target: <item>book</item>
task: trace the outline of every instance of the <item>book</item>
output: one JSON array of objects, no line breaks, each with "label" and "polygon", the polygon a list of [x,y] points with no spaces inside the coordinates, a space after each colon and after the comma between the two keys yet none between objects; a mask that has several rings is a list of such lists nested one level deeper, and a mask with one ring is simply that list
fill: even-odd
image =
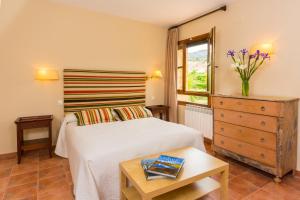
[{"label": "book", "polygon": [[165,176],[160,175],[147,172],[148,168],[158,159],[156,158],[154,159],[147,159],[141,160],[141,165],[144,171],[144,175],[145,173],[146,180],[152,180],[161,178],[165,178]]},{"label": "book", "polygon": [[184,159],[170,156],[164,155],[160,155],[160,156],[157,160],[153,162],[149,168],[148,166],[147,172],[150,173],[164,176],[172,178],[176,178],[180,171],[184,163]]}]

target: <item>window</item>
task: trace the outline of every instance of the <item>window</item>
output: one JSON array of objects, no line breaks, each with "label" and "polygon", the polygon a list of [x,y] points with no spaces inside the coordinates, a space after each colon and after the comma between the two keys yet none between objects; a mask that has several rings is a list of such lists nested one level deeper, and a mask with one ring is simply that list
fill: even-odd
[{"label": "window", "polygon": [[210,96],[213,92],[213,71],[211,68],[211,64],[213,67],[213,42],[214,28],[211,33],[209,33],[186,40],[180,41],[178,45],[177,60],[178,65],[177,68],[177,90],[178,94],[177,97],[179,104],[184,104],[188,103],[205,105],[206,106],[210,106]]}]

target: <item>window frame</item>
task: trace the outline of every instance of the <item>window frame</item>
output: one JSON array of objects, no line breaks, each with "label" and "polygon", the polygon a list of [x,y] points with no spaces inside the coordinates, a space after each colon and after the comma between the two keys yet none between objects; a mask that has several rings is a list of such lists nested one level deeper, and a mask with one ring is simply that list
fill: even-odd
[{"label": "window frame", "polygon": [[[214,77],[213,78],[214,73],[214,69],[212,66],[211,56],[213,52],[212,48],[213,48],[211,40],[211,35],[210,33],[207,33],[187,39],[179,41],[178,44],[178,50],[182,49],[183,53],[182,68],[182,89],[180,90],[177,89],[177,94],[184,95],[200,96],[209,98],[208,99],[208,104],[192,103],[193,102],[179,101],[178,99],[178,104],[181,105],[191,104],[204,106],[207,107],[211,107],[211,94],[213,93],[214,87],[214,81],[213,83]],[[197,43],[201,44],[202,42],[204,43],[208,43],[208,54],[207,75],[207,88],[208,88],[207,92],[201,92],[187,91],[186,88],[187,74],[186,64],[187,66],[186,57],[186,53],[187,49],[190,44]],[[176,70],[178,70],[179,66],[177,66]],[[177,81],[177,76],[176,79]]]}]

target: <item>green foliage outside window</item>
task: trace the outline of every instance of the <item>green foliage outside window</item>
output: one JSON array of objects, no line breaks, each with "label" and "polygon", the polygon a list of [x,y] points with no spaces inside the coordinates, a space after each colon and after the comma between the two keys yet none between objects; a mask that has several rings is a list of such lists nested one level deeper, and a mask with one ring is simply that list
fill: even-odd
[{"label": "green foliage outside window", "polygon": [[196,71],[198,70],[193,69],[192,71],[187,74],[187,87],[189,91],[199,91],[203,92],[207,91],[207,73],[203,73]]},{"label": "green foliage outside window", "polygon": [[[192,91],[203,92],[207,91],[207,73],[202,72],[204,73],[198,72],[197,70],[193,70],[187,74],[187,87],[189,91]],[[199,96],[194,96],[190,95],[188,96],[189,102],[195,103],[206,104],[207,104],[207,97]]]}]

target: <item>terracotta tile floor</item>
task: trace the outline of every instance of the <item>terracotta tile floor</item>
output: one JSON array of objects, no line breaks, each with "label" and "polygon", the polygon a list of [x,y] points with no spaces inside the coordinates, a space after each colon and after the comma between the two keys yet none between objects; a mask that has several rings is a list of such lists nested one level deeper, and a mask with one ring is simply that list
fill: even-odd
[{"label": "terracotta tile floor", "polygon": [[9,156],[5,158],[0,158],[0,200],[37,200],[35,199],[44,200],[73,200],[72,189],[72,181],[69,168],[68,160],[54,156],[51,160],[49,157],[47,151],[29,152],[22,157],[21,165],[16,164],[16,156]]},{"label": "terracotta tile floor", "polygon": [[[69,167],[68,160],[55,156],[51,159],[48,158],[47,151],[41,151],[39,152],[32,152],[26,153],[22,159],[22,164],[17,165],[15,156],[9,156],[5,158],[0,158],[0,200],[70,200],[74,199],[72,193],[72,182]],[[258,170],[252,168],[230,159],[218,156],[220,158],[230,163],[230,169],[229,192],[230,199],[235,200],[239,199],[246,200],[300,200],[300,175],[295,176],[287,175],[283,180],[281,184],[275,184],[272,180],[272,176]],[[214,200],[219,199],[219,191],[216,191],[200,199],[202,200]],[[207,145],[208,153],[210,150],[209,145]]]}]

